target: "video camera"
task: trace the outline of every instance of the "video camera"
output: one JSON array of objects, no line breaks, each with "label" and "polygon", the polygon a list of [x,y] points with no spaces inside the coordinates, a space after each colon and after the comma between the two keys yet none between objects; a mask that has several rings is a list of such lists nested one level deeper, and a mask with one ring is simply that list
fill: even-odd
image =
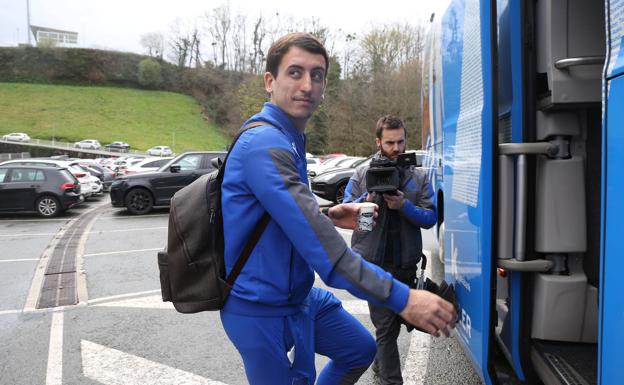
[{"label": "video camera", "polygon": [[400,178],[399,167],[415,166],[419,166],[415,152],[404,153],[399,154],[396,161],[392,161],[384,157],[371,160],[370,166],[366,173],[366,188],[369,193],[377,192],[378,193],[394,193],[400,188]]}]

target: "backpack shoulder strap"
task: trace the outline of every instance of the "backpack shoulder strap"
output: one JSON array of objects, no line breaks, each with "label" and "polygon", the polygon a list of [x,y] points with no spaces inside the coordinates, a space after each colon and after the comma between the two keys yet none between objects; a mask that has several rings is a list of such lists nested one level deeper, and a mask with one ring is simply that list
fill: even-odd
[{"label": "backpack shoulder strap", "polygon": [[[247,241],[242,251],[226,280],[229,286],[233,286],[234,283],[241,271],[258,241],[261,235],[264,231],[270,219],[270,214],[265,211],[265,212],[255,227],[250,237]],[[248,124],[242,127],[230,147],[230,151],[233,149],[235,144],[242,134],[249,129],[264,125],[273,126],[263,121],[257,121]],[[223,164],[219,170],[219,176],[222,180],[225,167],[225,163],[229,154],[225,158]]]},{"label": "backpack shoulder strap", "polygon": [[225,164],[229,156],[230,151],[234,148],[234,146],[243,133],[252,128],[260,126],[269,126],[273,127],[273,126],[263,121],[255,121],[257,122],[252,122],[240,128],[237,134],[229,148],[229,150],[224,159],[219,169],[217,177],[220,181],[222,181],[225,168]]}]

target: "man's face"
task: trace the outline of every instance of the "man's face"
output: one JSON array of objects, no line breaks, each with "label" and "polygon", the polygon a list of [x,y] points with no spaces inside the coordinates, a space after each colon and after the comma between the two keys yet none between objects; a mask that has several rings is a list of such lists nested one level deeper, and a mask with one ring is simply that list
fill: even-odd
[{"label": "man's face", "polygon": [[292,45],[283,57],[279,65],[277,77],[268,72],[264,74],[265,90],[272,95],[270,101],[280,107],[290,118],[298,129],[303,131],[308,120],[321,102],[325,84],[325,60],[323,55],[312,53]]},{"label": "man's face", "polygon": [[393,161],[396,161],[398,155],[405,152],[405,130],[402,128],[383,128],[381,138],[382,139],[376,138],[376,142],[377,146],[381,152],[381,154]]}]

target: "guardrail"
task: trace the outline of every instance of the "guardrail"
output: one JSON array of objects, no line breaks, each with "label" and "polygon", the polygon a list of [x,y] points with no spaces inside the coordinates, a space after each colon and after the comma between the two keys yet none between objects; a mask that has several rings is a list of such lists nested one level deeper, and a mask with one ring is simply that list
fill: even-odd
[{"label": "guardrail", "polygon": [[73,143],[63,142],[51,140],[36,139],[32,139],[29,141],[17,141],[5,140],[0,137],[0,142],[9,144],[22,145],[28,147],[40,147],[63,151],[68,151],[84,153],[102,156],[121,156],[129,154],[143,155],[147,155],[146,152],[135,150],[131,150],[123,152],[119,151],[109,151],[101,149],[97,150],[93,149],[87,149],[75,147]]}]

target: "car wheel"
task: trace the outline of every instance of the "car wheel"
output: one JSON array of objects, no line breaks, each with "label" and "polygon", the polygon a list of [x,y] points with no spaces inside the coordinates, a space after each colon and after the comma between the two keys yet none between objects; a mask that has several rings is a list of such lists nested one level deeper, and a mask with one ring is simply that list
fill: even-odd
[{"label": "car wheel", "polygon": [[152,209],[153,205],[153,199],[149,191],[145,189],[141,188],[137,188],[130,191],[127,195],[125,200],[125,204],[129,212],[136,215],[140,215],[148,213]]},{"label": "car wheel", "polygon": [[337,186],[334,202],[339,204],[343,202],[344,198],[345,191],[347,184],[348,183],[344,182]]},{"label": "car wheel", "polygon": [[39,198],[35,204],[35,208],[38,214],[43,217],[49,217],[47,218],[58,216],[62,210],[58,199],[52,196],[47,195]]}]

